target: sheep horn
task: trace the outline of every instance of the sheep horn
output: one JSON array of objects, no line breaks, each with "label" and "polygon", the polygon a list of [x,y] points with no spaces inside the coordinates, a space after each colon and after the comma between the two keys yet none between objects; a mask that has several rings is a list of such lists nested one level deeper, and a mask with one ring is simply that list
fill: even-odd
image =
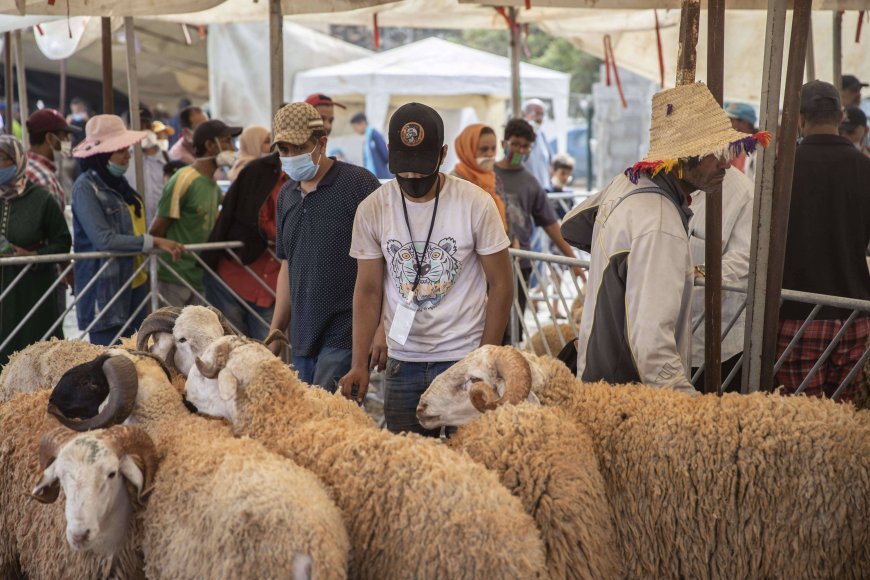
[{"label": "sheep horn", "polygon": [[200,357],[196,357],[195,363],[200,373],[206,378],[211,379],[215,379],[218,375],[225,367],[228,361],[229,354],[232,350],[232,345],[226,342],[215,347],[213,359],[213,363],[210,365],[204,362]]},{"label": "sheep horn", "polygon": [[289,340],[285,333],[278,329],[273,329],[267,336],[263,341],[263,345],[268,347],[274,342],[279,342],[285,345],[289,345]]},{"label": "sheep horn", "polygon": [[229,335],[236,336],[237,334],[221,311],[214,307],[210,305],[206,307],[217,315],[221,325],[223,329],[224,335]]},{"label": "sheep horn", "polygon": [[158,461],[156,448],[152,440],[142,428],[123,425],[115,425],[107,430],[104,437],[122,453],[130,456],[143,473],[143,482],[137,498],[141,502],[151,492]]},{"label": "sheep horn", "polygon": [[140,351],[148,351],[148,341],[153,334],[164,332],[172,334],[176,320],[181,313],[181,309],[174,307],[164,307],[155,311],[146,317],[139,329],[137,335],[136,349]]},{"label": "sheep horn", "polygon": [[487,411],[496,409],[499,405],[501,400],[497,398],[498,396],[495,390],[488,384],[482,381],[475,381],[469,391],[470,400],[475,409],[482,413]]},{"label": "sheep horn", "polygon": [[528,361],[518,350],[510,347],[502,347],[492,354],[497,374],[505,380],[505,386],[504,395],[495,403],[500,404],[507,403],[513,405],[519,404],[528,398],[531,388],[531,371]]},{"label": "sheep horn", "polygon": [[49,404],[48,412],[53,415],[64,425],[76,431],[81,432],[105,427],[114,424],[122,423],[131,413],[135,403],[138,387],[138,375],[133,361],[122,355],[109,357],[101,368],[106,377],[109,385],[108,401],[102,411],[92,418],[82,420],[66,417],[54,404]]},{"label": "sheep horn", "polygon": [[[61,448],[76,434],[65,428],[59,427],[47,432],[40,437],[39,452],[39,460],[40,470],[44,472],[55,460]],[[30,493],[29,496],[41,503],[50,504],[57,500],[60,488],[59,482],[56,482],[51,485],[42,488],[36,493]]]}]

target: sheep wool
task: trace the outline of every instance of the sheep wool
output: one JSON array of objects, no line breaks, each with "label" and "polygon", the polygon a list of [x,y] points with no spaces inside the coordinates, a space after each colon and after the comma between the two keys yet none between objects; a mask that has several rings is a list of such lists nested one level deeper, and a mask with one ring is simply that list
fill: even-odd
[{"label": "sheep wool", "polygon": [[333,398],[330,408],[324,408],[325,396],[312,394],[280,360],[274,359],[236,371],[249,377],[237,391],[236,434],[251,436],[317,474],[334,493],[335,500],[344,513],[352,542],[351,577],[366,579],[435,578],[474,579],[534,578],[544,574],[544,549],[534,522],[491,472],[435,441],[416,436],[397,436],[381,430],[350,402]]},{"label": "sheep wool", "polygon": [[503,485],[522,501],[525,508],[535,520],[544,540],[548,574],[551,579],[600,579],[621,577],[621,564],[611,512],[605,491],[605,487],[589,434],[560,409],[536,406],[526,403],[518,406],[503,406],[482,416],[459,429],[449,440],[450,447],[465,452],[473,459],[498,474]]},{"label": "sheep wool", "polygon": [[81,341],[52,339],[52,340],[35,343],[12,355],[0,374],[0,403],[11,399],[18,393],[35,391],[53,388],[63,374],[72,367],[92,360],[105,352],[106,348]]},{"label": "sheep wool", "polygon": [[551,325],[543,326],[540,331],[532,336],[529,343],[534,354],[541,356],[547,355],[545,343],[549,346],[551,355],[554,357],[560,352],[567,343],[576,338],[576,332],[569,323],[564,323],[557,325]]}]

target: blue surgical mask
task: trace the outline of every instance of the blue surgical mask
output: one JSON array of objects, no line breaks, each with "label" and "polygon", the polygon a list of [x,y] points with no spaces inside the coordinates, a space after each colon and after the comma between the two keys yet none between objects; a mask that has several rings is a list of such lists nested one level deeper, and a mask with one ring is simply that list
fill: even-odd
[{"label": "blue surgical mask", "polygon": [[5,185],[11,182],[15,177],[17,173],[17,167],[14,163],[7,168],[0,169],[0,185]]},{"label": "blue surgical mask", "polygon": [[284,172],[293,180],[297,182],[308,181],[315,177],[318,169],[319,163],[315,163],[312,158],[312,152],[291,157],[282,157],[280,158]]},{"label": "blue surgical mask", "polygon": [[128,165],[122,165],[111,162],[108,162],[107,169],[110,174],[115,177],[119,177],[124,176],[128,168]]}]

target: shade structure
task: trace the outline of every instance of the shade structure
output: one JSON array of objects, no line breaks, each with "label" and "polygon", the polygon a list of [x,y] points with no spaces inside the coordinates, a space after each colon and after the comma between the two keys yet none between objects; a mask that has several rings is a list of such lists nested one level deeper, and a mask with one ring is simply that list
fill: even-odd
[{"label": "shade structure", "polygon": [[55,2],[44,0],[0,0],[0,14],[24,16],[52,16],[59,17],[74,16],[137,17],[167,14],[202,11],[220,4],[224,0],[63,0]]}]

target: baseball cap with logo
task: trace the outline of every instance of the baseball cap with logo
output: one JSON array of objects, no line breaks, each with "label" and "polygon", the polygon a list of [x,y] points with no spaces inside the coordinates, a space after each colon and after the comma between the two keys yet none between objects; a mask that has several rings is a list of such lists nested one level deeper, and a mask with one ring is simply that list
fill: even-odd
[{"label": "baseball cap with logo", "polygon": [[280,142],[284,142],[293,145],[302,145],[308,141],[316,129],[324,129],[324,123],[320,114],[311,104],[302,102],[285,105],[275,115],[273,121],[273,145]]},{"label": "baseball cap with logo", "polygon": [[804,114],[813,113],[821,113],[841,110],[840,92],[831,84],[820,80],[815,80],[802,85],[800,93],[800,113]]},{"label": "baseball cap with logo", "polygon": [[333,106],[338,107],[342,109],[346,109],[345,105],[338,102],[334,101],[328,96],[321,94],[316,93],[308,96],[305,100],[305,102],[315,107],[325,105]]},{"label": "baseball cap with logo", "polygon": [[444,142],[444,131],[443,120],[435,110],[425,105],[414,102],[402,106],[391,117],[388,130],[389,170],[394,174],[410,172],[425,175],[429,175],[438,170],[441,152]]}]

